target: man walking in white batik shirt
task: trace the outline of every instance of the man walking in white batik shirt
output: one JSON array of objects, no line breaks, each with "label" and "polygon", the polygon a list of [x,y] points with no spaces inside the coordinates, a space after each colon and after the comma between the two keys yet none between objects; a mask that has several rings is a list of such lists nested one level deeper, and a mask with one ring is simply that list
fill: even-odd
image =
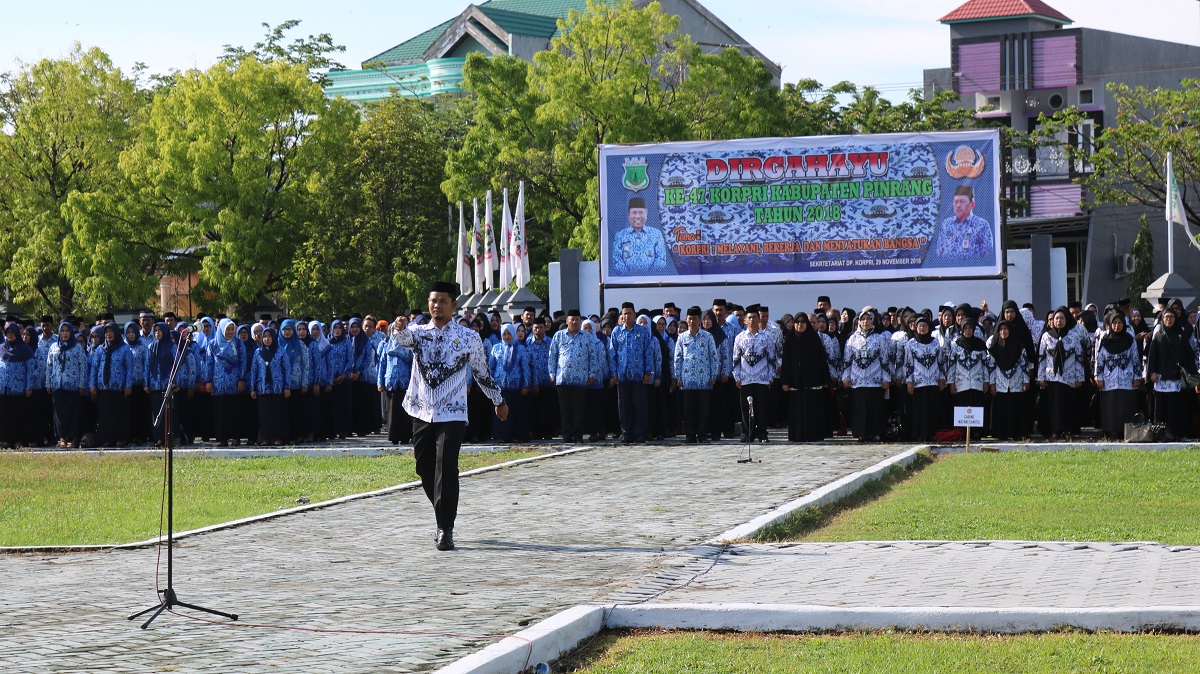
[{"label": "man walking in white batik shirt", "polygon": [[413,352],[413,366],[410,384],[404,400],[404,408],[413,419],[413,441],[416,469],[426,494],[434,508],[437,525],[436,548],[444,551],[454,549],[453,532],[459,497],[458,457],[467,421],[467,390],[469,369],[481,391],[496,405],[495,412],[500,421],[507,419],[508,411],[499,387],[489,372],[487,358],[478,334],[452,320],[459,291],[456,283],[436,282],[431,285],[428,302],[431,321],[422,325],[411,325],[397,334],[397,343]]}]

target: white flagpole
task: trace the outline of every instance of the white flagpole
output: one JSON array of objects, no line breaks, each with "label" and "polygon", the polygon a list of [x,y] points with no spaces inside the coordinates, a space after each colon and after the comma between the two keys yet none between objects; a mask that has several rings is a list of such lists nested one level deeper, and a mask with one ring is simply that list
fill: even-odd
[{"label": "white flagpole", "polygon": [[1167,187],[1166,212],[1168,229],[1167,241],[1168,245],[1168,273],[1174,273],[1174,237],[1173,225],[1176,221],[1183,225],[1183,212],[1179,205],[1179,193],[1173,170],[1173,164],[1172,153],[1168,152],[1166,161]]},{"label": "white flagpole", "polygon": [[465,225],[462,201],[458,203],[459,215],[459,226],[457,246],[456,271],[456,278],[461,294],[467,294],[467,290],[473,285],[465,231]]},{"label": "white flagpole", "polygon": [[474,272],[474,291],[477,295],[485,293],[483,271],[484,259],[482,241],[482,232],[480,229],[478,202],[478,198],[473,198],[473,223],[471,247],[471,254],[473,258]]}]

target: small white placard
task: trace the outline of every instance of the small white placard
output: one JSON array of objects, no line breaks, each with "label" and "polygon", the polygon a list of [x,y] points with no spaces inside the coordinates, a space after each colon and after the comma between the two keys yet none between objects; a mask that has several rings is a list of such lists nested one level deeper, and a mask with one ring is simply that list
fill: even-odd
[{"label": "small white placard", "polygon": [[954,407],[953,424],[957,427],[982,427],[984,424],[984,407]]}]

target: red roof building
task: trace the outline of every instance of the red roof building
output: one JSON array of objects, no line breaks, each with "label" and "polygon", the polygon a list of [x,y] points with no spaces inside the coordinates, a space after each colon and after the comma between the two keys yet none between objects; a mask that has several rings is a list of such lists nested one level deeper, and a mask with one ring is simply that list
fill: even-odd
[{"label": "red roof building", "polygon": [[970,0],[938,20],[946,24],[962,21],[994,20],[1027,17],[1036,17],[1068,25],[1073,21],[1041,0]]}]

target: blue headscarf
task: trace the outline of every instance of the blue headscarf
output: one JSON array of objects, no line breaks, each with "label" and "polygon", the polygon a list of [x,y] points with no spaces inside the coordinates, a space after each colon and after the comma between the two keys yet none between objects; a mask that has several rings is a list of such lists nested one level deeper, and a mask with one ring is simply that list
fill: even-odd
[{"label": "blue headscarf", "polygon": [[[132,321],[125,323],[124,330],[124,339],[126,344],[133,346],[140,344],[140,326],[137,322]],[[130,341],[128,337],[131,328],[135,334],[134,340]]]},{"label": "blue headscarf", "polygon": [[[89,355],[94,354],[97,349],[103,344],[103,340],[104,326],[102,325],[92,326],[89,332],[88,349]],[[96,340],[94,344],[92,340]]]},{"label": "blue headscarf", "polygon": [[65,321],[58,325],[58,331],[60,334],[64,326],[69,329],[70,335],[69,339],[65,341],[59,340],[58,360],[60,364],[65,364],[66,360],[66,352],[78,345],[77,340],[77,333],[74,325]]},{"label": "blue headscarf", "polygon": [[10,322],[5,325],[4,330],[5,335],[13,334],[17,340],[13,343],[8,342],[7,336],[0,345],[0,359],[12,362],[23,362],[31,359],[34,355],[33,350],[23,340],[22,330],[20,325],[15,322]]},{"label": "blue headscarf", "polygon": [[[348,331],[344,322],[339,319],[335,319],[330,326],[331,329],[328,338],[331,344],[338,344],[345,340],[348,335]],[[338,326],[342,326],[342,336],[337,336],[334,332]]]},{"label": "blue headscarf", "polygon": [[357,336],[352,336],[354,347],[354,357],[356,362],[367,345],[370,340],[362,328],[362,319],[355,317],[350,319],[347,331],[356,324],[361,328]]},{"label": "blue headscarf", "polygon": [[215,332],[216,326],[213,320],[206,316],[194,324],[196,330],[195,339],[196,345],[201,352],[206,351],[215,338],[206,335],[203,329],[205,324],[209,327],[209,329]]},{"label": "blue headscarf", "polygon": [[273,328],[264,328],[263,335],[271,334],[272,340],[272,344],[268,347],[265,343],[259,347],[259,354],[266,363],[270,363],[280,347],[277,331]]},{"label": "blue headscarf", "polygon": [[292,338],[281,338],[281,346],[288,360],[289,365],[294,364],[301,355],[302,351],[302,343],[296,332],[296,321],[290,318],[283,321],[280,328],[280,333],[289,328],[292,329]]},{"label": "blue headscarf", "polygon": [[[512,323],[504,323],[501,328],[501,342],[504,364],[506,369],[511,366],[515,353],[518,342],[516,328]],[[511,341],[506,344],[503,340],[503,333],[508,333],[511,337]]]},{"label": "blue headscarf", "polygon": [[152,331],[152,337],[156,331],[163,336],[160,338],[156,337],[148,350],[148,360],[150,364],[151,371],[159,377],[168,377],[171,372],[174,360],[176,339],[175,334],[169,328],[165,322],[156,322]]},{"label": "blue headscarf", "polygon": [[227,328],[234,325],[233,321],[227,318],[221,320],[218,325],[214,337],[210,342],[209,350],[213,355],[215,360],[219,361],[226,373],[231,373],[238,367],[238,355],[236,342],[237,338],[236,333],[232,339],[226,339],[224,335]]},{"label": "blue headscarf", "polygon": [[[113,354],[125,346],[125,344],[118,327],[116,323],[108,323],[103,327],[105,338],[102,345],[105,355],[105,359],[103,371],[103,381],[107,384],[111,379],[111,363]],[[107,333],[111,331],[114,338],[111,342],[107,340]]]}]

